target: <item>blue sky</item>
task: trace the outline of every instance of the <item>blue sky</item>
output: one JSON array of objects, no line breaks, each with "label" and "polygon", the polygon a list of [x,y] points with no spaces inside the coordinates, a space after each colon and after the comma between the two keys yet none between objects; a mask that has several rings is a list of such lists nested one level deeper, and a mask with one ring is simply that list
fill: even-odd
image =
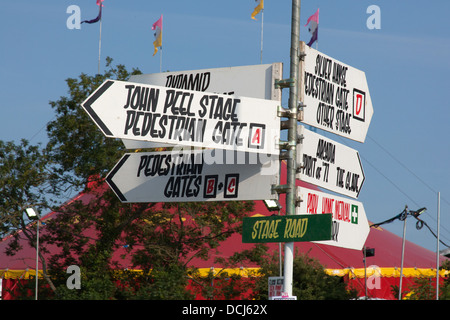
[{"label": "blue sky", "polygon": [[[407,206],[413,210],[424,206],[429,209],[422,218],[436,231],[437,191],[441,192],[441,239],[450,245],[450,141],[449,110],[450,34],[450,2],[443,0],[420,1],[354,0],[337,1],[325,0],[321,1],[302,1],[301,14],[301,40],[308,41],[310,36],[303,24],[320,7],[319,51],[365,72],[374,108],[374,113],[366,142],[362,144],[331,135],[338,143],[344,143],[360,152],[366,177],[359,199],[363,203],[369,220],[379,222],[397,215]],[[65,79],[82,73],[93,74],[97,72],[98,56],[99,24],[88,25],[83,24],[79,30],[66,28],[66,22],[70,15],[66,11],[69,5],[80,6],[82,19],[93,19],[99,12],[94,0],[23,0],[19,1],[3,1],[0,16],[1,43],[0,60],[0,139],[5,141],[27,139],[33,143],[46,142],[45,124],[55,118],[49,102],[67,94]],[[105,0],[103,12],[101,66],[103,71],[106,55],[130,69],[136,67],[145,73],[159,73],[160,63],[159,55],[153,57],[153,33],[150,26],[164,14],[162,70],[174,71],[259,64],[261,23],[249,19],[255,5],[254,0],[233,0],[223,1],[205,0],[183,1],[178,0],[160,1],[137,0],[127,1]],[[266,0],[264,14],[264,40],[263,63],[283,62],[285,77],[289,76],[289,62],[291,1]],[[426,228],[415,230],[415,220],[410,218],[407,225],[407,239],[434,251],[436,247],[436,239]],[[378,5],[381,13],[381,29],[369,29],[365,23],[370,16],[365,10],[372,4]],[[395,221],[385,228],[402,236],[403,222]],[[282,101],[287,104],[287,90]]]}]

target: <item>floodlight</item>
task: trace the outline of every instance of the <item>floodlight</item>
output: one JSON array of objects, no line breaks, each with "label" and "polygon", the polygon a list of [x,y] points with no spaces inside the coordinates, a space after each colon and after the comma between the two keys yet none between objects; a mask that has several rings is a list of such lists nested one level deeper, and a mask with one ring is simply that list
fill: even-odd
[{"label": "floodlight", "polygon": [[281,209],[281,207],[278,201],[279,200],[274,199],[270,199],[268,200],[264,200],[264,203],[269,211],[277,211]]},{"label": "floodlight", "polygon": [[416,218],[427,210],[424,206],[423,208],[421,208],[416,211],[410,211],[410,214]]},{"label": "floodlight", "polygon": [[375,256],[375,248],[364,248],[364,252],[366,257],[370,257]]},{"label": "floodlight", "polygon": [[33,208],[27,208],[26,211],[26,213],[29,219],[35,220],[39,219],[39,216]]},{"label": "floodlight", "polygon": [[25,211],[27,215],[30,220],[37,220],[36,227],[37,228],[36,233],[36,266],[35,275],[36,273],[35,280],[35,300],[38,300],[38,288],[39,260],[39,229],[40,221],[39,223],[40,215],[32,208],[26,208]]}]

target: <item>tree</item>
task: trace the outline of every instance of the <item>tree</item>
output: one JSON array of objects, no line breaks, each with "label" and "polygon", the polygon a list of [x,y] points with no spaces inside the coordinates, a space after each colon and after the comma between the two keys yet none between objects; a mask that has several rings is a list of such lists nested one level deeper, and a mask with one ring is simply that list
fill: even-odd
[{"label": "tree", "polygon": [[[33,197],[43,193],[48,201],[42,206],[61,212],[46,223],[46,232],[41,235],[42,248],[53,245],[60,249],[46,262],[53,281],[51,297],[62,299],[128,299],[135,298],[184,299],[193,297],[186,289],[187,281],[197,273],[189,267],[189,261],[195,257],[206,258],[220,243],[238,230],[243,217],[252,209],[253,202],[219,202],[167,204],[157,207],[153,204],[122,204],[105,183],[103,179],[125,151],[121,140],[105,138],[80,105],[105,79],[128,80],[130,75],[141,73],[136,69],[129,73],[123,65],[112,66],[112,59],[107,58],[107,69],[103,75],[90,76],[82,73],[78,78],[67,78],[68,95],[50,103],[56,114],[55,120],[47,125],[49,141],[46,147],[35,151],[45,155],[41,162],[26,149],[25,145],[17,147],[18,151],[28,155],[26,164],[31,167],[38,164],[43,167],[38,167],[43,173]],[[71,265],[78,265],[81,270],[81,290],[68,290],[66,286],[66,268]],[[133,267],[143,272],[118,272],[119,262],[113,255],[117,249],[126,250],[126,254],[132,257]],[[61,206],[61,202],[73,191],[84,191],[92,196],[90,201],[72,201]],[[24,185],[29,177],[11,177]],[[18,185],[12,188],[11,192],[22,192]],[[10,247],[11,255],[21,248]],[[32,198],[32,202],[36,205],[38,198]],[[11,146],[6,153],[12,153]]]},{"label": "tree", "polygon": [[[19,145],[13,142],[8,142],[0,141],[0,206],[1,210],[0,223],[0,238],[11,235],[12,239],[6,253],[13,256],[20,248],[20,239],[24,237],[32,247],[36,247],[36,236],[35,232],[36,228],[27,228],[28,222],[24,215],[25,209],[32,207],[38,211],[46,210],[49,207],[48,200],[45,196],[51,188],[48,182],[49,174],[47,167],[49,159],[48,155],[45,150],[41,149],[40,145],[32,146],[25,140],[21,140]],[[43,268],[44,277],[49,285],[54,288],[53,284],[47,273],[47,265],[43,258],[43,252],[45,252],[45,247],[41,247],[39,253]]]},{"label": "tree", "polygon": [[64,194],[69,190],[77,190],[84,187],[88,181],[94,177],[102,178],[114,165],[120,157],[124,148],[120,140],[107,138],[100,132],[94,123],[80,106],[83,101],[99,86],[107,79],[121,80],[126,81],[132,75],[141,73],[137,68],[130,72],[122,65],[112,66],[112,58],[106,58],[106,65],[107,69],[104,74],[98,74],[94,76],[89,76],[83,73],[77,78],[70,78],[66,80],[69,91],[69,97],[62,96],[59,100],[50,102],[51,107],[55,110],[56,115],[55,120],[48,123],[47,130],[49,141],[46,148],[54,161],[52,183],[56,194]]},{"label": "tree", "polygon": [[[347,300],[357,297],[357,292],[348,288],[342,277],[332,276],[325,273],[325,268],[316,259],[305,254],[299,254],[297,251],[293,263],[293,296],[296,296],[298,300]],[[262,267],[254,278],[255,279],[254,292],[250,298],[260,300],[268,300],[268,277],[280,276],[280,265],[279,252],[268,253],[267,246],[263,244],[258,244],[255,248],[249,251],[245,251],[235,254],[233,258],[236,261],[249,261]]]},{"label": "tree", "polygon": [[41,150],[40,146],[32,146],[25,140],[21,140],[20,145],[13,142],[6,142],[0,141],[0,205],[2,214],[0,217],[0,237],[3,237],[20,229],[25,225],[24,214],[26,208],[31,207],[38,209],[46,208],[47,204],[47,200],[43,196],[46,192],[48,176],[45,166],[47,162],[47,155]]},{"label": "tree", "polygon": [[352,298],[356,298],[356,292],[347,289],[347,287],[342,277],[332,276],[325,273],[324,268],[316,259],[305,254],[300,254],[294,259],[293,272],[293,277],[294,281],[293,286],[293,294],[300,300],[347,300]]},{"label": "tree", "polygon": [[[267,247],[262,245],[237,253],[229,259],[216,259],[222,266],[237,267],[249,262],[262,267],[260,272],[246,279],[229,274],[223,270],[202,279],[195,268],[190,267],[190,261],[195,258],[207,259],[213,251],[218,250],[220,244],[234,233],[241,232],[242,218],[253,210],[253,202],[203,202],[155,204],[147,203],[123,204],[104,182],[104,178],[125,151],[121,140],[106,138],[79,105],[106,79],[128,80],[130,75],[140,73],[136,68],[131,73],[122,65],[112,66],[112,59],[108,58],[106,74],[91,76],[82,73],[78,78],[67,78],[68,95],[50,103],[56,114],[55,120],[47,125],[49,141],[45,148],[30,145],[25,140],[19,146],[12,143],[0,143],[4,167],[0,168],[2,176],[1,204],[8,214],[1,217],[1,232],[7,232],[13,225],[17,229],[22,229],[32,245],[35,237],[23,218],[23,209],[31,204],[42,210],[51,209],[61,212],[46,223],[46,232],[41,235],[41,250],[45,252],[50,245],[60,248],[46,261],[41,258],[51,290],[47,298],[69,299],[189,299],[198,293],[208,298],[234,298],[251,289],[253,293],[248,297],[262,299],[267,296],[267,276],[278,274],[278,257],[267,253]],[[320,265],[305,255],[294,260],[294,293],[301,299],[335,299],[348,297],[344,285],[338,278],[327,276]],[[66,269],[72,265],[80,266],[81,273],[81,289],[69,290],[66,285],[67,276]],[[83,191],[91,196],[89,201],[74,200],[61,206],[61,202],[73,191]],[[113,254],[119,250],[131,258],[133,271],[121,269],[120,259]],[[14,241],[10,249],[11,255],[20,249]],[[194,292],[185,290],[189,281],[193,284]]]},{"label": "tree", "polygon": [[[440,291],[439,299],[444,300],[450,300],[450,277],[447,276],[444,280],[442,286],[441,284],[439,293]],[[450,261],[448,260],[447,260],[441,265],[440,270],[450,270]]]}]

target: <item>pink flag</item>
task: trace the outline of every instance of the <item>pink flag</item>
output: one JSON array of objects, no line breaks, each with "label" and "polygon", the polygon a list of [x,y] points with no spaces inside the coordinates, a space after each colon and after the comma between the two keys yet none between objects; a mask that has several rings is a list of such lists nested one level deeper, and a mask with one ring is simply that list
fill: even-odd
[{"label": "pink flag", "polygon": [[154,37],[155,35],[155,41],[153,42],[154,46],[154,55],[157,53],[158,49],[158,47],[162,47],[162,31],[163,15],[161,15],[160,19],[157,20],[152,26],[152,30],[155,30]]},{"label": "pink flag", "polygon": [[157,20],[152,26],[152,30],[157,30],[157,27],[159,27],[159,28],[162,32],[162,27],[163,15],[161,15],[160,19]]},{"label": "pink flag", "polygon": [[318,35],[319,15],[319,9],[317,9],[316,13],[309,17],[306,24],[305,25],[306,27],[309,23],[309,32],[310,32],[312,36],[310,40],[307,45],[311,47],[312,44],[316,41],[318,41]]},{"label": "pink flag", "polygon": [[102,8],[104,5],[101,3],[105,0],[97,0],[96,4],[99,5],[101,4]]},{"label": "pink flag", "polygon": [[307,26],[311,20],[316,22],[318,26],[319,22],[319,9],[317,9],[316,13],[315,13],[309,17],[306,24],[304,25]]}]

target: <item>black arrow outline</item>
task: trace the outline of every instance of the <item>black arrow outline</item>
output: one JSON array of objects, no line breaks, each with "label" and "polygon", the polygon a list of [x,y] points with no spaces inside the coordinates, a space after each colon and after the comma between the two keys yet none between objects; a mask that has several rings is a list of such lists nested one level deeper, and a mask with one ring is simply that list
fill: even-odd
[{"label": "black arrow outline", "polygon": [[130,156],[130,154],[125,154],[112,170],[107,176],[105,180],[109,185],[110,187],[115,193],[121,201],[122,202],[127,202],[127,199],[122,193],[118,187],[112,180],[115,175],[120,169],[124,164]]},{"label": "black arrow outline", "polygon": [[96,92],[85,101],[82,105],[83,107],[93,120],[100,128],[106,136],[110,137],[114,137],[112,133],[105,124],[99,117],[95,111],[91,107],[93,103],[115,83],[111,80],[107,80],[98,88]]},{"label": "black arrow outline", "polygon": [[363,178],[362,183],[361,181],[361,185],[357,193],[356,197],[358,198],[363,186],[365,179],[364,169],[363,168],[360,156],[358,151],[356,152],[357,154],[359,163]]}]

